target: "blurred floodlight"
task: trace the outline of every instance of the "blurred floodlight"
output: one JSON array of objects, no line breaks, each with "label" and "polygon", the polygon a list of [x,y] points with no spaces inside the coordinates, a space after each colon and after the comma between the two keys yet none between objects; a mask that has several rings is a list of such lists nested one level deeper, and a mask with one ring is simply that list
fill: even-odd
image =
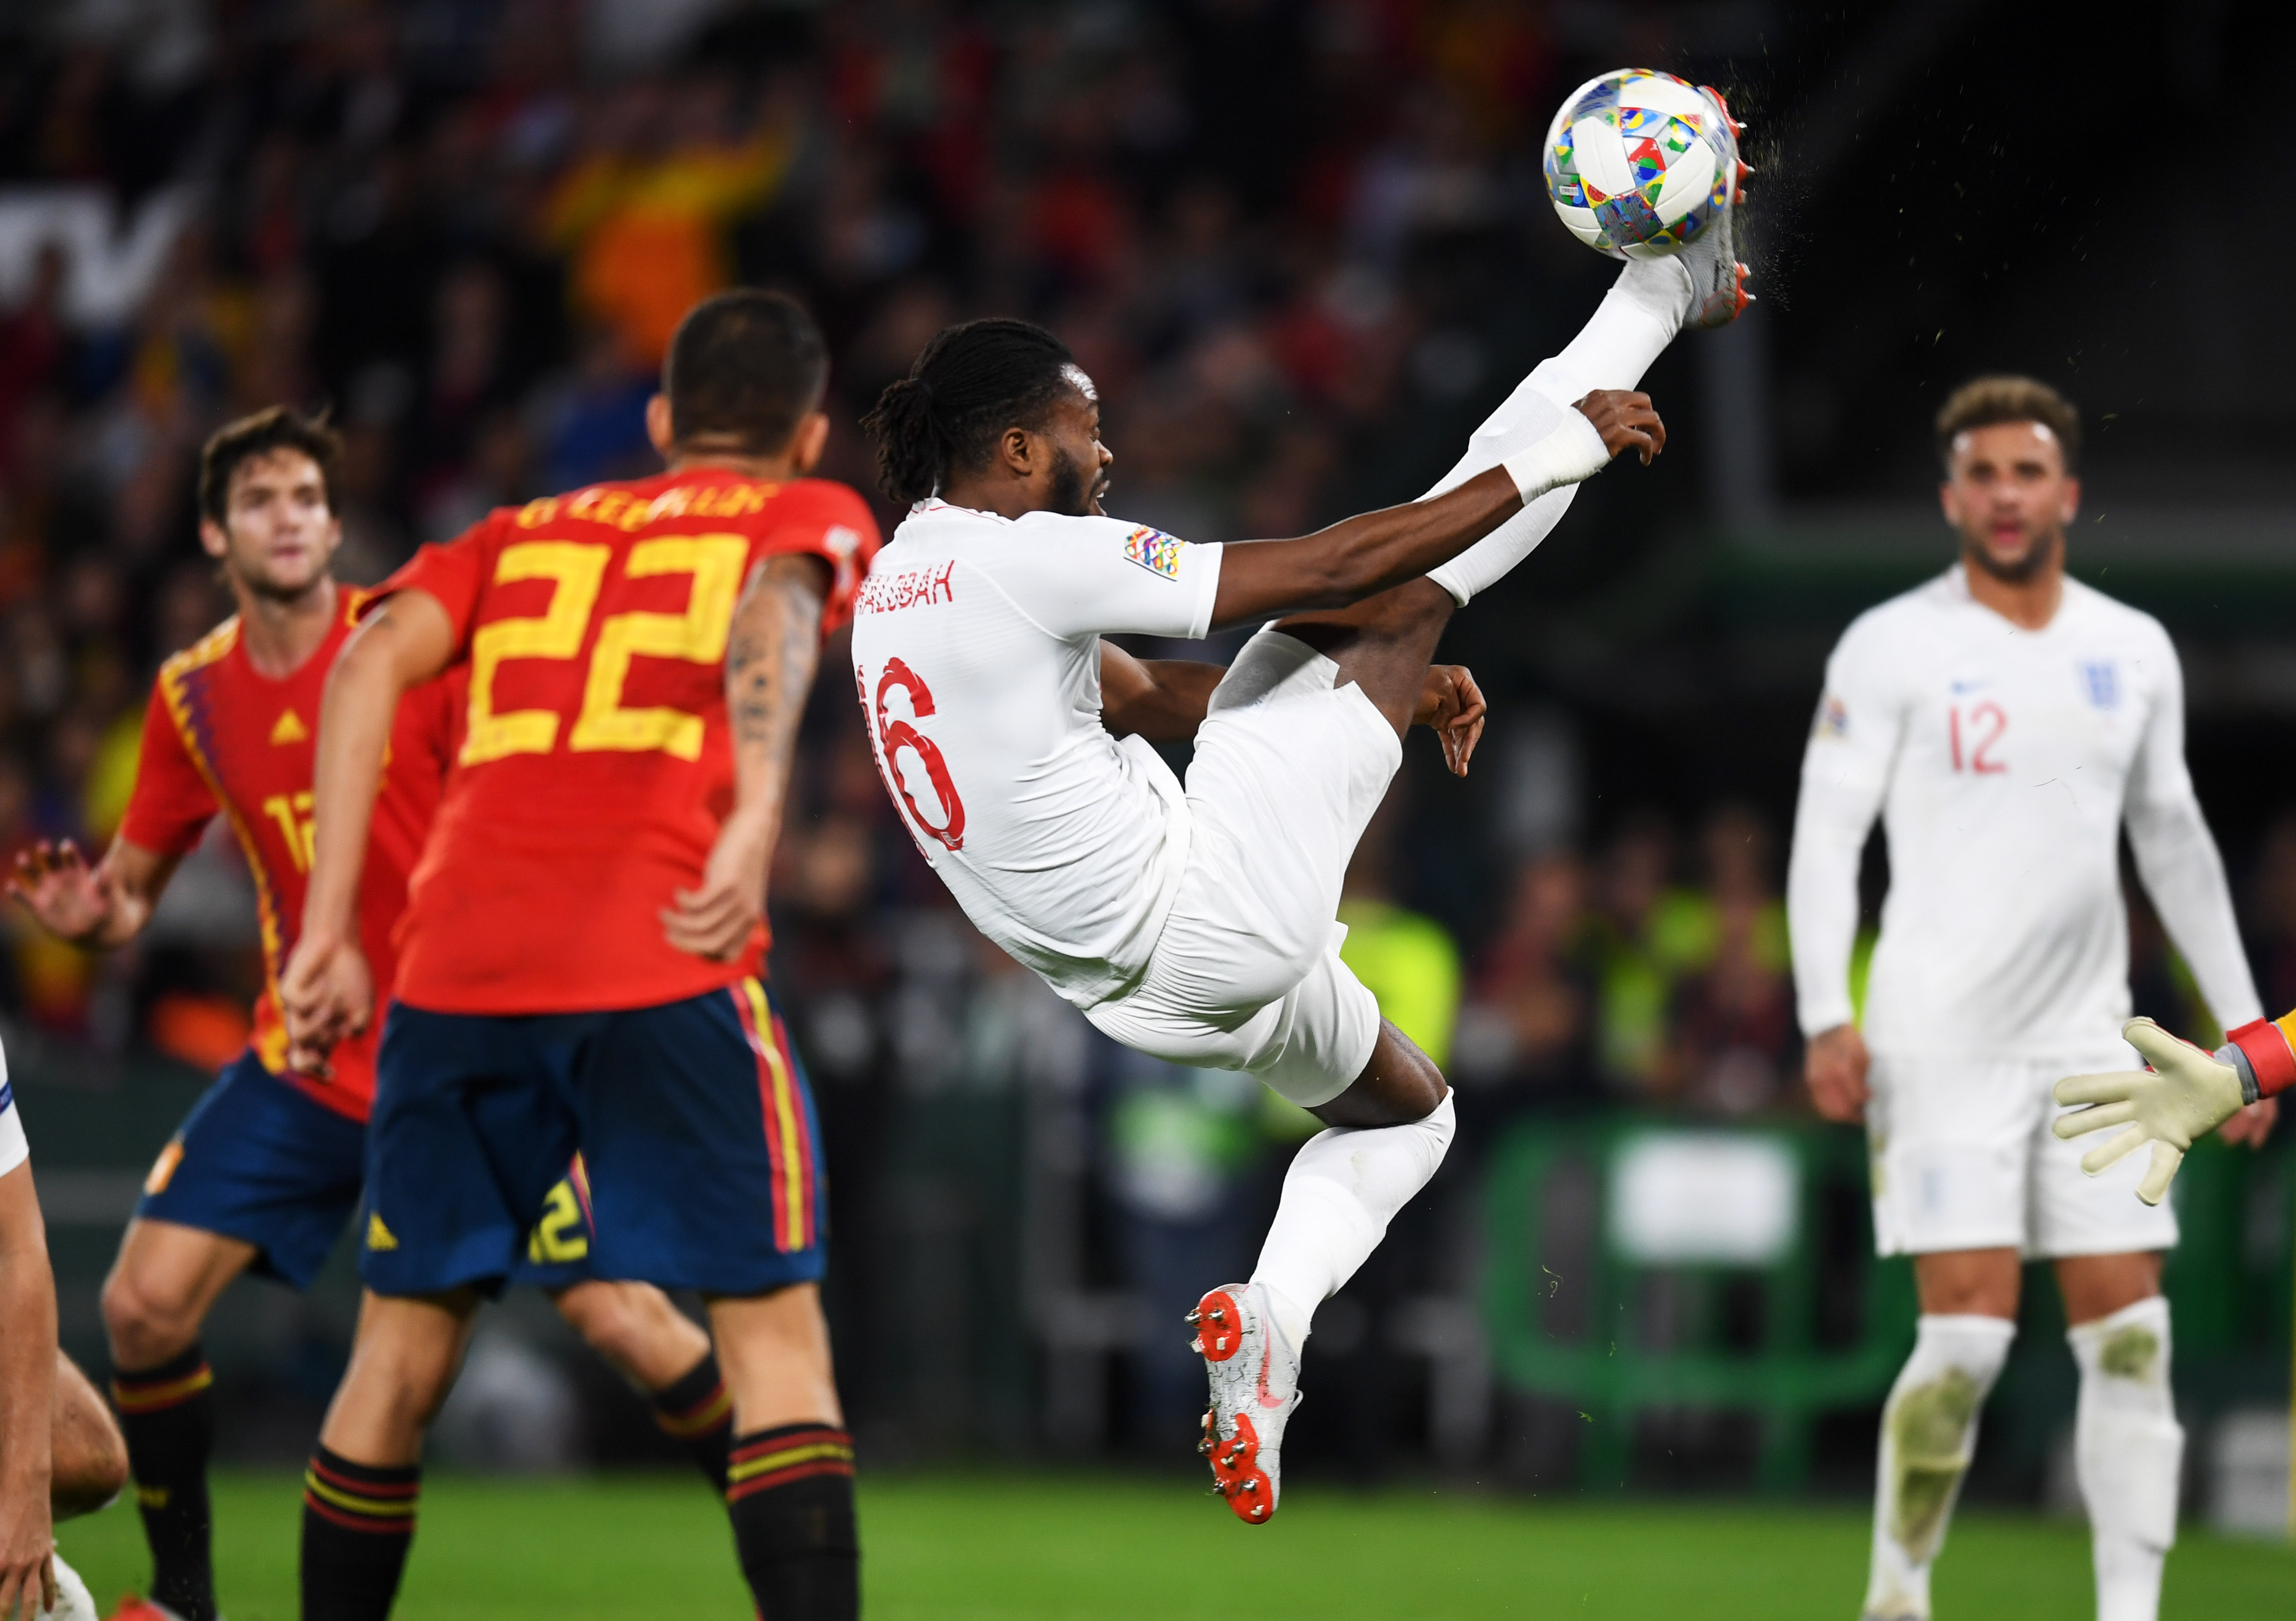
[{"label": "blurred floodlight", "polygon": [[1718,1265],[1763,1267],[1783,1258],[1795,1240],[1800,1169],[1785,1145],[1768,1137],[1685,1132],[1645,1134],[1625,1140],[1613,1160],[1609,1212],[1610,1242],[1624,1258],[1643,1265]]}]

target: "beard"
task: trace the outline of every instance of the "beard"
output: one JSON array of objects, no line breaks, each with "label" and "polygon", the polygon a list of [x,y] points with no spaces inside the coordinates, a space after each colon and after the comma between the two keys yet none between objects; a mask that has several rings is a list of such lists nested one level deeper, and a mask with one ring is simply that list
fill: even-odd
[{"label": "beard", "polygon": [[1063,450],[1054,447],[1047,494],[1050,510],[1063,516],[1091,516],[1095,505],[1109,486],[1104,472],[1094,479],[1087,489],[1085,475],[1078,462]]},{"label": "beard", "polygon": [[1997,581],[2013,585],[2026,585],[2050,566],[2060,553],[2063,540],[2062,529],[2050,529],[2037,538],[2021,557],[2010,561],[2000,559],[1981,544],[1972,541],[1964,543],[1964,557]]}]

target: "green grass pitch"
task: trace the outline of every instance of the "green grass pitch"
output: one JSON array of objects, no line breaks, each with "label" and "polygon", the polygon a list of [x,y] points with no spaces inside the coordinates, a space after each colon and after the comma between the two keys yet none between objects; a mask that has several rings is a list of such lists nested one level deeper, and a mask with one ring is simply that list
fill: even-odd
[{"label": "green grass pitch", "polygon": [[[1509,1616],[1575,1621],[1849,1621],[1862,1592],[1867,1522],[1853,1507],[1549,1503],[1543,1500],[1301,1488],[1267,1528],[1244,1527],[1186,1482],[1083,1475],[882,1476],[864,1482],[866,1610],[873,1621],[1111,1621],[1211,1613],[1333,1621],[1469,1621]],[[749,1616],[723,1517],[697,1483],[681,1477],[613,1476],[542,1482],[445,1477],[426,1482],[418,1537],[398,1613],[406,1621],[534,1621]],[[1936,1580],[1936,1612],[1946,1621],[2085,1621],[2093,1614],[2085,1532],[2078,1526],[1973,1510],[1960,1517]],[[283,1475],[226,1475],[216,1485],[222,1608],[232,1621],[294,1621],[298,1483]],[[2296,1549],[2220,1541],[2190,1530],[2169,1564],[2164,1617],[2228,1621],[2296,1615]],[[61,1528],[61,1543],[105,1607],[148,1573],[135,1512],[123,1504]]]}]

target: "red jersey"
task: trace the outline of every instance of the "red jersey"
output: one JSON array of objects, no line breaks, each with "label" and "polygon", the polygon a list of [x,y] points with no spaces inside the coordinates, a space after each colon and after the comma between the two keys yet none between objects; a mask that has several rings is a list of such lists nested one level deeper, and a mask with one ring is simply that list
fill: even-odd
[{"label": "red jersey", "polygon": [[[266,983],[255,1009],[252,1050],[265,1068],[341,1114],[364,1122],[372,1104],[379,1015],[367,1032],[335,1046],[331,1080],[291,1073],[278,995],[278,978],[299,935],[312,854],[314,742],[325,678],[367,595],[342,587],[341,611],[325,638],[293,673],[277,681],[259,674],[247,657],[236,616],[161,666],[142,734],[138,772],[119,836],[164,856],[189,853],[219,810],[236,836],[255,880]],[[397,715],[358,897],[359,935],[381,996],[388,994],[395,970],[393,936],[439,794],[457,717],[451,684],[441,680],[408,693]]]},{"label": "red jersey", "polygon": [[660,917],[677,890],[696,888],[735,789],[722,667],[736,600],[755,562],[778,553],[819,555],[833,570],[823,630],[842,624],[879,537],[868,507],[850,487],[825,480],[760,483],[726,469],[697,468],[504,508],[447,544],[427,546],[381,590],[423,590],[447,609],[467,677],[467,715],[429,847],[413,878],[400,944],[398,997],[430,1011],[511,1014],[645,1007],[698,995],[758,974],[767,937],[760,927],[737,962],[714,963],[671,946]]}]

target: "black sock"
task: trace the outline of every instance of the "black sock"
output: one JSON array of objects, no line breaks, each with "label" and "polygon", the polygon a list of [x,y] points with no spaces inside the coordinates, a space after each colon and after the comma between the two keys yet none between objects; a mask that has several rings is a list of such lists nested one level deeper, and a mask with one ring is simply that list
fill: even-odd
[{"label": "black sock", "polygon": [[758,1432],[735,1439],[729,1460],[726,1494],[740,1562],[762,1621],[853,1621],[859,1612],[858,1549],[853,1496],[853,1453],[849,1435],[839,1427],[798,1423]]},{"label": "black sock", "polygon": [[665,1432],[681,1444],[714,1491],[725,1489],[732,1429],[732,1404],[712,1349],[687,1373],[650,1396],[657,1422]]},{"label": "black sock", "polygon": [[302,1621],[385,1621],[393,1604],[414,1530],[421,1470],[419,1465],[389,1468],[357,1465],[321,1446],[316,1449],[307,1467],[302,1516],[300,1580]]},{"label": "black sock", "polygon": [[211,1552],[211,1520],[206,1472],[215,1433],[212,1376],[201,1346],[196,1343],[176,1357],[149,1370],[116,1370],[111,1390],[127,1448],[138,1505],[154,1563],[150,1598],[189,1621],[212,1621],[216,1614]]}]

